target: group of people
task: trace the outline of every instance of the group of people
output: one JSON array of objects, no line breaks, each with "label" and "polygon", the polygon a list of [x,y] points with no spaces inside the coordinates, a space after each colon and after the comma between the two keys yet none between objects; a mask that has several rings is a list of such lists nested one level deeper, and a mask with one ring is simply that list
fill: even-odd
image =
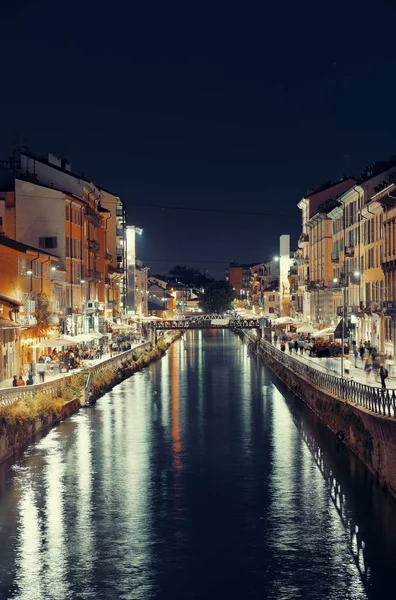
[{"label": "group of people", "polygon": [[[321,339],[313,339],[310,334],[301,334],[297,335],[292,333],[288,335],[285,333],[279,333],[275,332],[273,337],[275,346],[280,340],[280,347],[282,351],[285,351],[287,346],[290,354],[294,352],[304,355],[304,350],[311,356],[315,356],[320,358],[327,357],[340,356],[342,353],[342,344],[338,342],[328,341]],[[350,351],[349,345],[345,342],[344,347],[344,354],[348,355]]]},{"label": "group of people", "polygon": [[27,385],[31,385],[34,383],[32,374],[30,372],[25,382],[24,378],[21,376],[17,377],[15,374],[13,377],[12,386],[15,387],[23,386]]},{"label": "group of people", "polygon": [[[350,358],[351,347],[346,342],[342,353],[342,343],[320,339],[311,339],[310,334],[304,335],[298,335],[275,331],[273,338],[275,346],[280,342],[280,350],[285,352],[287,346],[290,354],[294,353],[303,355],[305,350],[312,356],[329,359],[337,357],[343,356],[343,375],[347,378],[351,377],[352,364]],[[364,371],[368,380],[372,372],[377,382],[380,379],[382,389],[386,389],[386,380],[389,375],[385,365],[384,359],[378,353],[376,348],[368,341],[361,340],[358,347],[356,341],[352,341],[352,353],[354,361],[354,367],[358,368],[359,355],[364,364]],[[340,366],[337,360],[335,371]],[[334,365],[328,367],[332,369]]]},{"label": "group of people", "polygon": [[[114,355],[131,349],[134,339],[120,335],[109,341],[102,339],[98,345],[86,346],[71,346],[64,351],[58,351],[55,347],[47,353],[40,356],[36,364],[31,363],[26,381],[23,375],[13,375],[12,386],[15,387],[29,385],[36,383],[43,383],[47,372],[57,369],[61,372],[77,369],[81,366],[81,361],[86,360],[102,359],[104,354]],[[37,373],[39,381],[35,381]]]}]

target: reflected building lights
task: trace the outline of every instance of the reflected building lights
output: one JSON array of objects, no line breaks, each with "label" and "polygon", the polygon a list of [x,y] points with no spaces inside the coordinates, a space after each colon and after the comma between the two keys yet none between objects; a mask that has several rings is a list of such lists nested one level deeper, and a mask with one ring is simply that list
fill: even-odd
[{"label": "reflected building lights", "polygon": [[64,480],[65,474],[65,464],[58,434],[52,436],[52,447],[48,449],[45,455],[45,474],[44,472],[46,495],[45,501],[46,505],[45,515],[46,533],[46,542],[44,560],[46,564],[45,573],[46,588],[48,597],[67,598],[70,592],[66,576],[69,558],[65,542],[65,529],[64,508],[65,486]]},{"label": "reflected building lights", "polygon": [[180,424],[180,417],[179,410],[180,412],[179,399],[180,395],[179,384],[179,375],[178,352],[177,346],[174,343],[171,347],[171,403],[172,425],[171,429],[172,443],[173,468],[176,473],[180,472],[181,464],[181,447]]},{"label": "reflected building lights", "polygon": [[30,600],[34,599],[45,598],[45,592],[43,578],[42,548],[43,546],[41,521],[36,494],[33,488],[33,482],[26,473],[20,482],[22,488],[20,500],[18,504],[19,522],[19,527],[20,533],[18,537],[16,561],[17,570],[16,585],[19,592],[13,596],[21,600]]},{"label": "reflected building lights", "polygon": [[160,378],[161,400],[162,409],[161,412],[161,424],[167,429],[169,425],[170,405],[170,389],[171,385],[170,378],[170,355],[169,353],[162,359],[161,366]]},{"label": "reflected building lights", "polygon": [[92,449],[91,430],[89,420],[89,413],[85,413],[79,421],[76,431],[76,444],[75,449],[76,453],[77,481],[78,501],[75,508],[76,512],[76,530],[75,534],[77,554],[80,562],[80,566],[84,571],[84,578],[88,588],[93,574],[93,569],[95,562],[95,547],[92,522]]}]

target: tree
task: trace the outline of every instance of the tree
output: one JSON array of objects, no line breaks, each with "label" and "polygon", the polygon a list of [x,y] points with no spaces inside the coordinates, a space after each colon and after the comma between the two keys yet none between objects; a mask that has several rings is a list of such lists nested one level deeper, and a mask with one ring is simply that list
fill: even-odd
[{"label": "tree", "polygon": [[171,269],[170,268],[169,274],[181,283],[185,285],[197,288],[206,288],[212,281],[213,283],[213,278],[209,277],[198,270],[182,265],[177,265]]},{"label": "tree", "polygon": [[49,325],[51,313],[50,312],[50,301],[48,295],[44,293],[41,293],[37,295],[36,308],[34,315],[38,324],[37,325],[47,329]]},{"label": "tree", "polygon": [[228,310],[232,307],[232,303],[235,297],[234,291],[227,281],[215,281],[211,282],[201,295],[200,302],[200,307],[204,312],[215,313],[222,313]]}]

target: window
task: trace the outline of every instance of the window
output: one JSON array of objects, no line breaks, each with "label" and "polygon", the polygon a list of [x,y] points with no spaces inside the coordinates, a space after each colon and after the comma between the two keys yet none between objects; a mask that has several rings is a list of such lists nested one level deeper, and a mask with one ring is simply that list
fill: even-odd
[{"label": "window", "polygon": [[69,205],[66,205],[66,221],[69,221],[70,219],[70,212]]},{"label": "window", "polygon": [[32,261],[32,265],[31,269],[34,277],[40,277],[41,275],[41,263],[38,261]]},{"label": "window", "polygon": [[22,275],[22,276],[26,275],[27,270],[29,270],[28,262],[27,259],[19,257],[18,258],[18,275]]},{"label": "window", "polygon": [[269,307],[269,313],[274,313],[275,311],[274,307]]},{"label": "window", "polygon": [[40,237],[39,240],[39,247],[42,248],[48,248],[46,249],[53,248],[57,248],[57,237]]},{"label": "window", "polygon": [[269,295],[269,302],[274,302],[275,300],[275,295]]}]

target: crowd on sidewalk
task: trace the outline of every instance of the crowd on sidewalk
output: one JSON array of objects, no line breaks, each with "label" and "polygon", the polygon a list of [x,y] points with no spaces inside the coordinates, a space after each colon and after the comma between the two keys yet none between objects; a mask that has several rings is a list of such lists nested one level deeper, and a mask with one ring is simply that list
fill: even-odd
[{"label": "crowd on sidewalk", "polygon": [[[315,340],[311,338],[310,334],[304,335],[296,335],[275,331],[273,334],[273,342],[276,347],[279,343],[280,350],[284,352],[288,349],[289,354],[302,357],[307,356],[321,359],[325,359],[324,363],[319,363],[328,370],[333,371],[339,374],[341,366],[343,373],[340,374],[347,379],[353,379],[357,369],[362,368],[365,374],[365,382],[371,386],[373,383],[373,378],[376,383],[381,383],[382,389],[386,389],[386,381],[389,375],[386,365],[385,357],[378,353],[376,348],[372,346],[370,342],[361,340],[359,345],[353,340],[351,349],[348,344],[344,344],[344,353],[342,353],[342,347],[341,343],[323,340]],[[339,359],[334,362],[334,358]]]},{"label": "crowd on sidewalk", "polygon": [[145,341],[146,340],[132,341],[123,336],[120,336],[113,340],[108,340],[104,339],[96,345],[88,346],[73,345],[59,351],[55,348],[49,349],[48,353],[43,353],[36,362],[32,362],[26,365],[25,373],[18,375],[14,375],[11,381],[2,382],[0,388],[11,387],[27,386],[55,379],[63,375],[76,370],[83,366],[85,360],[94,362],[113,357],[119,353],[129,350]]}]

